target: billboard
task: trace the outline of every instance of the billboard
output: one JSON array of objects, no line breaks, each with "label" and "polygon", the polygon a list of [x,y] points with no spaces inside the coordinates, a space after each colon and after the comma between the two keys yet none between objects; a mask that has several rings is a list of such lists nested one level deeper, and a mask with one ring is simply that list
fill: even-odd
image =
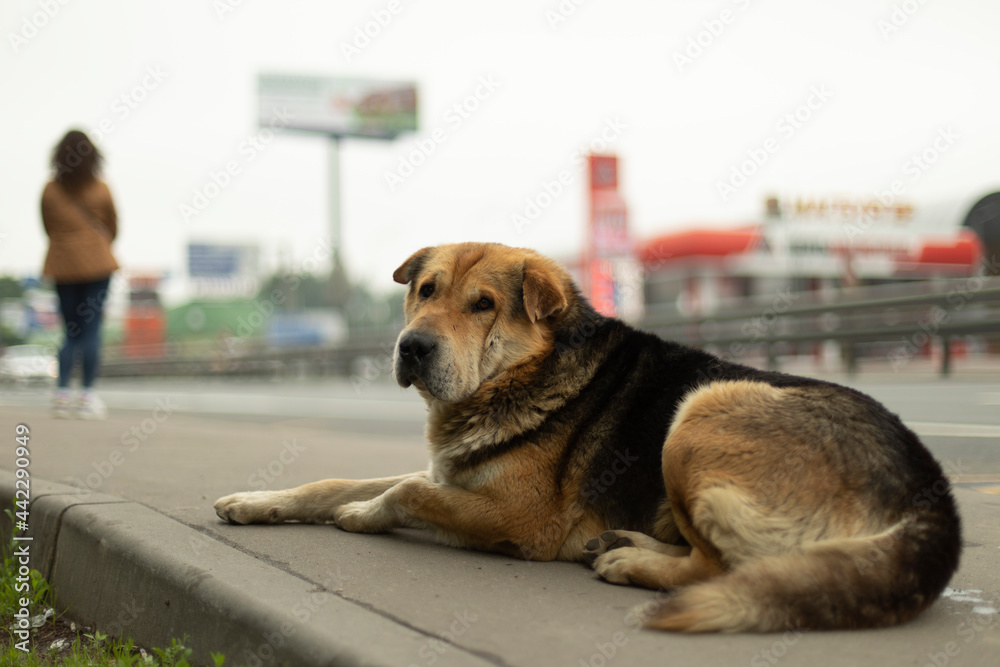
[{"label": "billboard", "polygon": [[250,276],[256,277],[259,250],[255,246],[249,245],[206,243],[193,242],[188,244],[188,273],[191,278],[232,278]]},{"label": "billboard", "polygon": [[187,261],[190,286],[198,298],[224,298],[250,297],[256,294],[259,288],[259,250],[255,245],[199,242],[190,242],[187,248]]},{"label": "billboard", "polygon": [[414,83],[406,82],[269,73],[260,73],[259,78],[259,118],[262,126],[267,126],[279,112],[282,117],[292,117],[286,129],[320,133],[334,136],[391,139],[402,133],[417,131],[417,91]]}]

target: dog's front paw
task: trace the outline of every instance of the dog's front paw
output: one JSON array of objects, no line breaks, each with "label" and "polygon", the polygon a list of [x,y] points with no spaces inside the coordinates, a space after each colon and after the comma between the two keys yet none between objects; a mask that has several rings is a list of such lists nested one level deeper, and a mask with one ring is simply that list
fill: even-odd
[{"label": "dog's front paw", "polygon": [[276,523],[284,521],[284,498],[281,492],[271,491],[252,491],[233,494],[218,499],[214,505],[215,512],[220,518],[231,524]]},{"label": "dog's front paw", "polygon": [[378,497],[371,500],[351,502],[340,507],[334,511],[334,523],[339,527],[349,532],[372,533],[378,533],[387,532],[397,525],[392,514],[387,508],[382,498]]}]

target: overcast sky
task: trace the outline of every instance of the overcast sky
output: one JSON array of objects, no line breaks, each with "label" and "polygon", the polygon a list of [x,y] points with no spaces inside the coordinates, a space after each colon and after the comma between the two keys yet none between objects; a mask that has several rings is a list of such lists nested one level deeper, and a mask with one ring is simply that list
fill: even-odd
[{"label": "overcast sky", "polygon": [[[899,178],[906,183],[904,197],[917,203],[984,193],[1000,184],[1000,39],[1000,4],[992,0],[845,0],[837,3],[796,0],[562,0],[512,0],[503,3],[433,0],[352,2],[220,0],[197,2],[6,0],[0,6],[0,120],[7,133],[0,162],[0,272],[30,275],[41,269],[46,243],[37,208],[52,146],[71,126],[89,131],[107,156],[106,174],[120,213],[119,261],[127,270],[183,274],[188,241],[258,242],[264,265],[310,266],[329,235],[327,145],[324,138],[286,132],[265,143],[257,122],[257,74],[264,71],[416,81],[419,91],[421,131],[390,142],[346,140],[341,150],[344,259],[351,275],[381,290],[390,288],[392,270],[423,245],[464,240],[489,240],[531,247],[567,260],[578,254],[583,242],[586,179],[575,157],[590,146],[617,153],[633,231],[638,239],[696,224],[730,225],[759,218],[765,195],[869,197]],[[525,226],[514,221],[566,170],[569,184]],[[232,161],[239,170],[194,216],[183,212]],[[401,183],[388,177],[421,146],[435,148]],[[916,170],[912,157],[926,154],[936,159]],[[457,116],[456,103],[472,110]]]}]

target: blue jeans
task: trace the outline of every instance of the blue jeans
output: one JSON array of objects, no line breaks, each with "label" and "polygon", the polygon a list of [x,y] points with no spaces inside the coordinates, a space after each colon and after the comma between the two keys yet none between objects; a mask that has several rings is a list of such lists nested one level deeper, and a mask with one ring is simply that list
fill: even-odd
[{"label": "blue jeans", "polygon": [[56,289],[59,299],[65,330],[65,342],[59,353],[59,370],[58,387],[68,389],[73,368],[77,356],[82,357],[83,373],[83,388],[88,389],[93,386],[98,370],[101,344],[100,333],[104,305],[108,292],[110,278],[85,283],[57,284]]}]

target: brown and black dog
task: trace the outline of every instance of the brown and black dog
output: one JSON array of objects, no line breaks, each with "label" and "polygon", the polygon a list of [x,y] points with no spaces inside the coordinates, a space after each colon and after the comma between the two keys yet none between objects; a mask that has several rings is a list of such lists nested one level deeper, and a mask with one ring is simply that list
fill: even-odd
[{"label": "brown and black dog", "polygon": [[472,243],[423,248],[394,272],[396,282],[410,285],[405,303],[406,325],[396,344],[394,374],[402,387],[415,386],[427,403],[431,469],[410,475],[361,481],[326,480],[283,491],[236,493],[214,503],[218,515],[231,523],[330,522],[351,532],[384,532],[400,526],[430,529],[445,543],[529,559],[586,561],[608,582],[678,590],[645,619],[650,627],[679,631],[778,631],[794,627],[824,629],[888,626],[908,621],[934,602],[958,566],[961,545],[959,520],[947,479],[917,436],[874,399],[848,388],[816,380],[752,369],[661,339],[595,313],[558,263],[528,250]]}]

